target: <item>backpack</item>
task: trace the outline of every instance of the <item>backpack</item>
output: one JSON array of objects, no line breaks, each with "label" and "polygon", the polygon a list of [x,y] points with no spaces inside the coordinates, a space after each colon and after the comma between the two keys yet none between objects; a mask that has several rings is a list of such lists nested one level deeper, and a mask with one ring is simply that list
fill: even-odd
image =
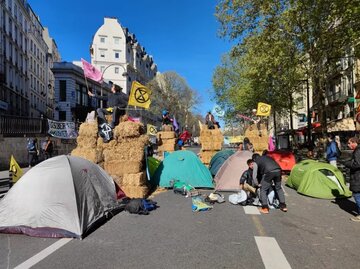
[{"label": "backpack", "polygon": [[30,153],[31,151],[35,152],[35,146],[34,141],[30,140],[29,140],[27,144],[27,149]]},{"label": "backpack", "polygon": [[146,199],[142,198],[133,198],[135,199],[130,199],[125,206],[124,210],[129,212],[131,214],[149,215],[149,211],[151,211],[157,208],[157,203],[151,200]]}]

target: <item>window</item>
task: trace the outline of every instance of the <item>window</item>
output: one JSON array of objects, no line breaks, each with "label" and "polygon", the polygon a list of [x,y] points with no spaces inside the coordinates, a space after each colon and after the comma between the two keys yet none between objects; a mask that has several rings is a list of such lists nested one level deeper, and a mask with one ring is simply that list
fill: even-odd
[{"label": "window", "polygon": [[115,52],[115,59],[119,59],[119,52]]},{"label": "window", "polygon": [[59,81],[60,85],[60,96],[59,101],[66,101],[66,80],[61,80]]},{"label": "window", "polygon": [[100,41],[101,43],[105,43],[105,37],[100,37]]},{"label": "window", "polygon": [[66,121],[66,111],[59,111],[59,120],[62,121]]},{"label": "window", "polygon": [[114,44],[119,44],[120,42],[120,38],[116,37],[114,37]]},{"label": "window", "polygon": [[114,69],[115,74],[119,74],[119,67],[115,67],[115,71]]},{"label": "window", "polygon": [[105,58],[105,50],[100,50],[100,57]]}]

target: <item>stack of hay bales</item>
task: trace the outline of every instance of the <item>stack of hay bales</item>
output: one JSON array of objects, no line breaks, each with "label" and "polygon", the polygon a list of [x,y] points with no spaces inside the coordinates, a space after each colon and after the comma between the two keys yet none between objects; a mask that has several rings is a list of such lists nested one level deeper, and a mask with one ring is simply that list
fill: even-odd
[{"label": "stack of hay bales", "polygon": [[174,131],[161,131],[157,133],[158,147],[158,155],[161,156],[165,151],[167,152],[171,152],[175,151],[176,139],[176,135]]},{"label": "stack of hay bales", "polygon": [[202,125],[199,140],[201,144],[200,160],[206,165],[209,165],[212,157],[219,151],[222,149],[223,142],[224,138],[220,130],[216,126],[215,129],[208,129],[206,125]]},{"label": "stack of hay bales", "polygon": [[107,144],[102,144],[105,146],[103,150],[104,162],[104,168],[113,178],[129,198],[142,198],[146,197],[149,191],[147,184],[145,165],[144,147],[149,143],[149,139],[145,132],[144,126],[142,124],[129,121],[121,122],[114,130],[114,140]]},{"label": "stack of hay bales", "polygon": [[264,124],[260,124],[260,131],[258,128],[256,124],[252,124],[246,129],[245,133],[245,137],[247,137],[253,145],[254,151],[258,153],[262,153],[263,151],[268,149],[268,145],[269,137],[266,126]]},{"label": "stack of hay bales", "polygon": [[346,118],[339,121],[330,123],[329,122],[327,129],[328,132],[332,132],[347,131],[355,131],[356,128],[355,127],[354,120],[351,118]]},{"label": "stack of hay bales", "polygon": [[79,130],[79,134],[77,138],[77,146],[71,153],[72,156],[76,156],[81,157],[88,160],[101,166],[103,159],[102,152],[102,148],[97,146],[98,132],[98,126],[96,122],[87,122],[82,124],[81,123]]}]

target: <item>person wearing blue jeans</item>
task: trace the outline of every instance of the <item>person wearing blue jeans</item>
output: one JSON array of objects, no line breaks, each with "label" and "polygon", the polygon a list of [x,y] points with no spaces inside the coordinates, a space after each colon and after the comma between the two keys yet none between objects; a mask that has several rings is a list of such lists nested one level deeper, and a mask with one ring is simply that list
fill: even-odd
[{"label": "person wearing blue jeans", "polygon": [[348,147],[353,151],[351,159],[345,162],[344,163],[345,167],[350,168],[350,190],[352,191],[355,202],[357,206],[357,215],[351,218],[351,220],[356,222],[360,222],[360,149],[359,140],[357,137],[353,137],[348,140]]}]

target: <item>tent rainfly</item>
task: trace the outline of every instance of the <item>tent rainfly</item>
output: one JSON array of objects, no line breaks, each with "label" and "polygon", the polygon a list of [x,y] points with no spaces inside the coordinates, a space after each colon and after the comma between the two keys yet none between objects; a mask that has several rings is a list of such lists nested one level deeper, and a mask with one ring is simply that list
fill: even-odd
[{"label": "tent rainfly", "polygon": [[99,166],[87,160],[78,157],[61,155],[47,160],[39,164],[27,172],[10,190],[0,202],[0,233],[21,233],[32,236],[45,237],[65,237],[82,238],[99,224],[103,220],[120,210],[119,203],[117,204],[115,184],[110,176]]},{"label": "tent rainfly", "polygon": [[324,163],[312,160],[304,160],[294,166],[286,183],[290,187],[296,189],[298,193],[309,196],[317,198],[328,199],[333,199],[339,197],[350,197],[352,193],[349,190],[345,184],[345,180],[341,171],[335,167],[327,163]]},{"label": "tent rainfly", "polygon": [[237,151],[226,160],[218,171],[214,178],[216,185],[215,189],[221,191],[240,191],[240,184],[239,184],[241,176],[244,171],[248,169],[247,160],[252,158],[252,152],[248,151]]},{"label": "tent rainfly", "polygon": [[230,156],[234,154],[234,150],[222,150],[218,152],[211,158],[211,160],[209,165],[209,169],[213,177],[214,176],[215,176],[220,168],[223,164]]},{"label": "tent rainfly", "polygon": [[178,180],[186,183],[196,188],[213,188],[212,177],[208,169],[193,152],[185,150],[180,150],[169,154],[160,164],[151,180],[151,184],[155,186],[166,187],[171,187],[170,180]]}]

